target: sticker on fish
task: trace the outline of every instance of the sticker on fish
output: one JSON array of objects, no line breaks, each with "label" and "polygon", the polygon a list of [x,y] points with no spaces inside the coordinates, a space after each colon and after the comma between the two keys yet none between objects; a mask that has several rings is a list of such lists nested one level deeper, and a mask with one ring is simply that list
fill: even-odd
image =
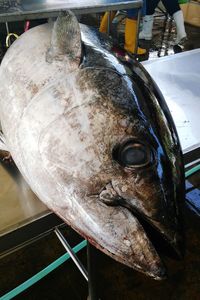
[{"label": "sticker on fish", "polygon": [[74,229],[99,249],[121,263],[157,279],[166,278],[166,272],[148,228],[158,233],[160,241],[165,240],[179,255],[183,250],[183,240],[181,214],[181,208],[184,198],[184,174],[181,148],[174,124],[164,100],[156,85],[141,65],[136,61],[131,65],[120,62],[112,52],[109,42],[102,35],[86,25],[79,24],[72,12],[62,12],[55,23],[49,23],[34,27],[19,37],[7,51],[0,68],[0,118],[6,143],[14,161],[31,188],[44,203]]}]

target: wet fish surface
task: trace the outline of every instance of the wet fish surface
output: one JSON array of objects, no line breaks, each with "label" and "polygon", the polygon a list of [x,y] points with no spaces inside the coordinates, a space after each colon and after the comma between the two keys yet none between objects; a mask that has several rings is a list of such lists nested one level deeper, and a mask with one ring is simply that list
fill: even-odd
[{"label": "wet fish surface", "polygon": [[23,34],[7,51],[0,68],[0,119],[7,146],[18,168],[34,192],[45,204],[68,224],[100,250],[117,260],[156,279],[166,278],[166,270],[154,246],[143,222],[156,230],[178,253],[182,253],[183,245],[181,214],[181,204],[184,198],[184,174],[181,148],[173,121],[163,98],[156,85],[141,65],[137,61],[132,65],[121,63],[112,53],[110,44],[101,35],[85,25],[79,24],[75,16],[70,12],[65,12],[55,22],[38,26]]}]

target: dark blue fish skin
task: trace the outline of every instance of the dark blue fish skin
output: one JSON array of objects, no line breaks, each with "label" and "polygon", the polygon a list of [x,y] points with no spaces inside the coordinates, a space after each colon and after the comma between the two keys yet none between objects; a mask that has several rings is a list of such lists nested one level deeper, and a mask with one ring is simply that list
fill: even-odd
[{"label": "dark blue fish skin", "polygon": [[[125,111],[125,114],[132,114],[133,118],[137,119],[141,127],[141,139],[145,139],[154,149],[155,161],[153,169],[149,171],[145,168],[137,171],[140,177],[146,178],[146,182],[163,191],[158,193],[158,198],[152,199],[152,209],[148,204],[145,208],[145,199],[153,197],[147,190],[145,197],[140,193],[140,198],[144,205],[144,210],[129,202],[131,194],[120,193],[121,200],[117,200],[120,204],[132,210],[150,223],[161,232],[164,237],[173,247],[180,256],[184,251],[182,216],[181,212],[185,197],[185,186],[183,157],[177,132],[169,110],[165,101],[158,87],[151,77],[141,64],[136,61],[128,62],[120,62],[112,53],[112,44],[93,29],[83,26],[81,28],[84,54],[82,61],[81,68],[102,69],[107,69],[115,72],[120,76],[126,79],[130,88],[129,91],[132,95],[132,99],[118,99],[110,97],[116,106]],[[95,83],[99,90],[106,91],[108,85],[102,78],[98,78]],[[109,89],[115,89],[116,93],[116,88],[111,84]],[[142,128],[145,128],[145,134]]]},{"label": "dark blue fish skin", "polygon": [[[157,85],[142,65],[136,62],[132,66],[133,76],[137,82],[140,89],[144,93],[147,105],[152,116],[147,116],[148,120],[151,120],[151,124],[153,131],[153,135],[156,136],[161,145],[157,148],[159,160],[163,166],[163,172],[159,173],[159,164],[158,167],[158,172],[159,178],[164,190],[168,189],[166,192],[167,196],[164,208],[168,217],[168,223],[172,225],[171,229],[177,231],[177,238],[174,245],[177,251],[181,256],[184,252],[184,242],[183,240],[184,236],[182,211],[185,199],[185,181],[184,168],[183,155],[177,131],[169,109],[164,99],[162,94]],[[152,101],[148,100],[152,99]],[[156,112],[160,111],[160,113]]]}]

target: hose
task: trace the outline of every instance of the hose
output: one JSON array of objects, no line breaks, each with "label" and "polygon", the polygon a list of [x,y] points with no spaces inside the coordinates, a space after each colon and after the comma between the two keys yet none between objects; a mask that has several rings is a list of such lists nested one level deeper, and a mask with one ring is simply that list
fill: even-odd
[{"label": "hose", "polygon": [[[9,292],[4,295],[5,296],[0,297],[0,300],[9,300],[13,298],[27,289],[31,286],[36,283],[51,272],[61,265],[70,258],[70,254],[66,253],[52,263],[50,264],[39,272],[21,284]],[[78,252],[86,246],[87,244],[86,240],[84,240],[73,248],[73,250],[76,254]]]},{"label": "hose", "polygon": [[186,179],[194,174],[200,170],[200,164],[198,164],[198,165],[185,172],[185,177]]}]

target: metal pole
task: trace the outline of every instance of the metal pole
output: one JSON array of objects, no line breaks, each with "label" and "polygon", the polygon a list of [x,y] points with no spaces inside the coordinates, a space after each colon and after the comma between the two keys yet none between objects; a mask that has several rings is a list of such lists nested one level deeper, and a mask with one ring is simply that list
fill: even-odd
[{"label": "metal pole", "polygon": [[60,241],[64,247],[68,252],[70,256],[82,274],[86,280],[87,282],[88,280],[88,273],[85,268],[80,261],[73,251],[72,249],[62,234],[57,227],[54,231]]},{"label": "metal pole", "polygon": [[88,271],[88,289],[89,293],[88,300],[101,300],[97,297],[96,282],[96,273],[94,268],[95,264],[94,257],[94,250],[92,245],[87,241],[87,253]]}]

